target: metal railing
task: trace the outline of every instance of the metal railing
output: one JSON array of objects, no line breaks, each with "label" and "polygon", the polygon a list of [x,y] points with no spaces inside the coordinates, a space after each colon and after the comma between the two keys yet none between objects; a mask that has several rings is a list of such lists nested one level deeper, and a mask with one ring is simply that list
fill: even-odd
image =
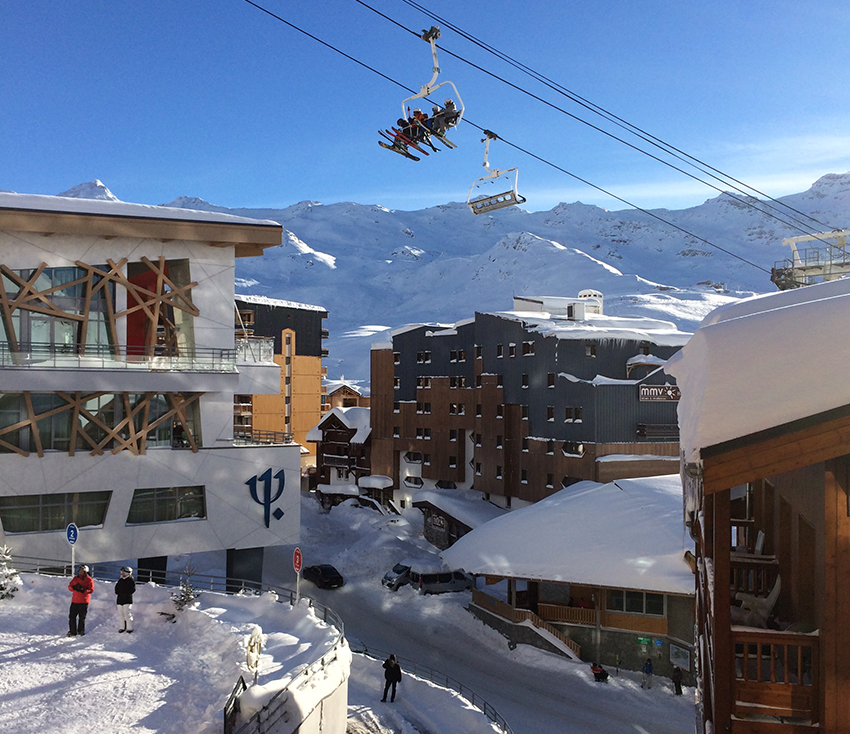
[{"label": "metal railing", "polygon": [[8,342],[0,342],[0,367],[27,368],[52,368],[110,370],[132,369],[137,370],[194,372],[232,372],[236,370],[237,349],[225,349],[187,346],[173,347],[163,345],[153,346],[133,346],[98,344],[66,344],[22,342],[12,351]]},{"label": "metal railing", "polygon": [[243,337],[236,339],[236,351],[237,359],[242,362],[270,363],[274,363],[274,337]]},{"label": "metal railing", "polygon": [[[474,707],[480,711],[506,734],[512,734],[512,730],[507,722],[496,710],[493,706],[467,686],[447,675],[440,672],[419,664],[412,660],[396,656],[400,663],[403,663],[403,671],[412,674],[458,693]],[[352,652],[365,655],[376,660],[387,659],[390,653],[360,644],[352,647]]]},{"label": "metal railing", "polygon": [[235,445],[264,444],[272,445],[275,444],[289,444],[293,443],[293,437],[291,433],[287,433],[255,429],[247,426],[234,426],[234,432],[233,441]]}]

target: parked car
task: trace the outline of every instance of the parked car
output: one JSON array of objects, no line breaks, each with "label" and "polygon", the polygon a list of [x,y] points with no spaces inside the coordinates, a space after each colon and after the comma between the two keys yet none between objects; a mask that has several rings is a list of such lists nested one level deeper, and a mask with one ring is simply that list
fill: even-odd
[{"label": "parked car", "polygon": [[328,589],[341,587],[344,583],[343,577],[336,568],[329,564],[320,564],[305,567],[302,572],[303,578],[316,584],[319,588]]},{"label": "parked car", "polygon": [[386,573],[382,579],[382,585],[387,588],[393,591],[397,591],[402,586],[408,583],[410,578],[411,565],[401,562],[394,565],[392,569]]},{"label": "parked car", "polygon": [[462,570],[448,571],[442,571],[438,573],[420,573],[411,569],[410,576],[410,584],[422,594],[430,594],[459,591],[470,589],[474,583],[471,576]]}]

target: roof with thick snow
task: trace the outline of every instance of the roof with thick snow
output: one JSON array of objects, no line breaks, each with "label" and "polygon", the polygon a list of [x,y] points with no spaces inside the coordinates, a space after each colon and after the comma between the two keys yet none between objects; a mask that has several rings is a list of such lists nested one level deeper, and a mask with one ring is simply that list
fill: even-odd
[{"label": "roof with thick snow", "polygon": [[668,361],[665,371],[675,377],[682,394],[678,408],[681,446],[687,462],[698,462],[703,448],[850,404],[850,381],[847,376],[850,359],[850,278],[747,299],[717,308],[707,316],[688,344]]},{"label": "roof with thick snow", "polygon": [[309,430],[306,435],[306,441],[315,442],[322,441],[322,425],[332,416],[336,416],[347,428],[357,430],[351,440],[352,444],[364,444],[371,434],[370,409],[365,407],[336,407],[327,412],[321,419],[318,424]]},{"label": "roof with thick snow", "polygon": [[65,196],[54,196],[0,192],[0,208],[36,211],[61,212],[110,216],[210,222],[249,225],[264,225],[281,229],[281,225],[271,220],[255,219],[218,212],[204,211],[172,207],[141,204],[105,199],[76,198]]},{"label": "roof with thick snow", "polygon": [[468,527],[474,529],[487,522],[505,514],[507,511],[483,499],[481,493],[473,490],[446,489],[418,490],[413,497],[413,504],[416,508],[420,503],[425,502],[442,511],[447,515],[459,521]]},{"label": "roof with thick snow", "polygon": [[236,294],[235,299],[248,303],[259,305],[265,305],[275,307],[285,307],[297,309],[324,312],[328,310],[321,306],[271,298],[265,296],[244,294]]},{"label": "roof with thick snow", "polygon": [[682,491],[679,475],[635,479],[622,479],[604,484],[584,480],[530,506],[518,509],[484,524],[461,538],[441,554],[448,566],[464,568],[467,572],[520,578],[689,595],[694,593],[694,577],[684,558],[684,550],[693,550],[693,544],[685,532],[682,520]]}]

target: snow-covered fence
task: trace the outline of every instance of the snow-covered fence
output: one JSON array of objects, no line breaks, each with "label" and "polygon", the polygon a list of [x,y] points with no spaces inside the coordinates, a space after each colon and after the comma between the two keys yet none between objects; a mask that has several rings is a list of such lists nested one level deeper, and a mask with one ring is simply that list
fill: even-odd
[{"label": "snow-covered fence", "polygon": [[[505,734],[512,734],[512,730],[506,720],[484,699],[459,681],[445,674],[422,665],[412,660],[396,656],[400,663],[403,663],[403,671],[458,693],[475,708],[479,710]],[[353,652],[364,655],[379,661],[388,658],[390,653],[360,644],[351,647]]]}]

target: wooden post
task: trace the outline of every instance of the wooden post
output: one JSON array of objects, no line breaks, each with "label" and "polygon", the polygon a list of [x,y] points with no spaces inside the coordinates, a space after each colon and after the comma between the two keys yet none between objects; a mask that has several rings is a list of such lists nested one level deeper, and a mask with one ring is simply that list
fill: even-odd
[{"label": "wooden post", "polygon": [[731,541],[730,491],[727,489],[711,495],[710,500],[713,504],[713,551],[712,556],[714,560],[714,607],[712,611],[714,652],[713,669],[713,695],[715,732],[731,732],[731,718],[734,690],[734,650],[731,636],[730,593],[730,563]]}]

